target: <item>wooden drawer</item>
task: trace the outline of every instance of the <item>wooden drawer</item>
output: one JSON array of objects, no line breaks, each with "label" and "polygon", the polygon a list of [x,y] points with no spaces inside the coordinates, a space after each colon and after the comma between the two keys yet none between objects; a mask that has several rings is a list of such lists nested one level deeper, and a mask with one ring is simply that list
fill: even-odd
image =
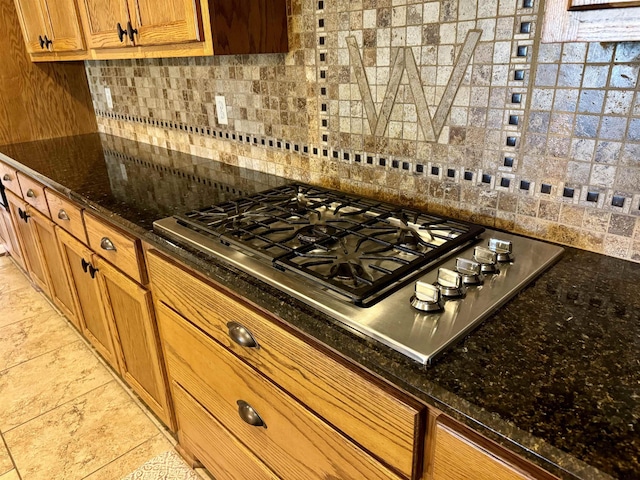
[{"label": "wooden drawer", "polygon": [[144,275],[144,269],[142,259],[141,246],[139,240],[133,236],[121,231],[85,211],[83,213],[89,245],[93,250],[139,283],[146,283],[146,275]]},{"label": "wooden drawer", "polygon": [[466,430],[447,417],[439,416],[435,428],[435,435],[433,455],[433,480],[541,480],[558,480],[556,477],[510,452],[505,451],[496,444],[474,432],[468,431],[464,435],[459,429]]},{"label": "wooden drawer", "polygon": [[[200,461],[215,476],[216,480],[236,480],[240,479],[263,480],[278,480],[277,476],[231,434],[205,409],[188,393],[176,383],[171,386],[174,393],[174,404],[179,426],[178,435],[181,446]],[[210,447],[215,444],[214,450]]]},{"label": "wooden drawer", "polygon": [[[155,297],[170,306],[267,376],[371,452],[408,477],[417,478],[421,475],[420,458],[424,440],[422,433],[425,409],[422,405],[379,382],[370,381],[337,359],[335,354],[315,348],[255,310],[231,298],[229,293],[205,283],[187,271],[154,252],[149,252],[147,257],[150,279]],[[259,348],[242,347],[230,339],[228,324],[232,320],[244,326],[256,340]]]},{"label": "wooden drawer", "polygon": [[[363,450],[355,445],[304,407],[197,328],[164,305],[159,303],[158,317],[170,377],[187,391],[234,435],[278,475],[284,478],[302,480],[336,478],[347,480],[399,478]],[[252,414],[265,424],[250,424],[240,417],[241,402],[246,402]]]},{"label": "wooden drawer", "polygon": [[11,167],[1,162],[0,163],[0,178],[5,188],[11,191],[18,196],[22,197],[19,181],[17,175],[17,171]]},{"label": "wooden drawer", "polygon": [[48,189],[45,189],[45,194],[49,207],[52,219],[55,223],[81,241],[86,244],[88,243],[82,216],[82,209],[69,200],[55,193]]},{"label": "wooden drawer", "polygon": [[50,213],[44,191],[44,186],[19,172],[17,174],[19,180],[22,196],[26,202],[32,206],[44,215],[50,218]]}]

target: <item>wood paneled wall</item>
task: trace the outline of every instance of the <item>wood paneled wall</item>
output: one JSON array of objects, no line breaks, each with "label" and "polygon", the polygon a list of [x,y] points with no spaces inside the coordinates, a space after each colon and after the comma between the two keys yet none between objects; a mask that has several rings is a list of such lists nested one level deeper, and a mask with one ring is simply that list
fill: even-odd
[{"label": "wood paneled wall", "polygon": [[0,0],[0,144],[15,143],[69,135],[97,132],[97,125],[87,81],[83,62],[32,63],[26,51],[13,0]]}]

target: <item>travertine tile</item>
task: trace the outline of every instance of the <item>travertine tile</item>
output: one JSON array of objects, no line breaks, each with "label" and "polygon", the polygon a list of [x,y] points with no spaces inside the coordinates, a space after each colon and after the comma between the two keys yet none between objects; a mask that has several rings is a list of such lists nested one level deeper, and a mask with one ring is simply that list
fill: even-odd
[{"label": "travertine tile", "polygon": [[118,385],[115,380],[3,434],[14,459],[17,468],[25,479],[36,480],[64,479],[69,480],[81,479],[103,467],[141,444],[157,435],[157,430],[147,417]]},{"label": "travertine tile", "polygon": [[21,320],[18,317],[16,322],[0,327],[0,371],[1,371],[60,347],[69,344],[78,340],[77,335],[61,316],[49,307],[49,310]]},{"label": "travertine tile", "polygon": [[[0,284],[0,297],[6,295],[16,290],[31,287],[30,281],[19,270],[10,260],[9,263],[0,263],[0,276],[3,280]],[[0,257],[1,258],[9,258],[7,257]]]},{"label": "travertine tile", "polygon": [[113,380],[112,376],[83,342],[77,338],[76,342],[67,345],[11,368],[0,373],[0,431],[7,431]]},{"label": "travertine tile", "polygon": [[141,444],[85,478],[85,480],[119,480],[132,472],[151,459],[173,448],[169,441],[165,438],[163,434],[159,433]]},{"label": "travertine tile", "polygon": [[23,319],[33,317],[45,313],[53,312],[51,305],[45,300],[41,294],[36,291],[30,286],[26,286],[12,291],[0,294],[0,312],[3,312],[0,316],[0,328]]},{"label": "travertine tile", "polygon": [[3,475],[13,469],[14,467],[9,454],[1,438],[0,439],[0,480]]},{"label": "travertine tile", "polygon": [[[14,469],[4,474],[0,475],[0,480],[20,480],[18,473],[15,469]],[[23,479],[21,480],[25,480],[27,479]]]}]

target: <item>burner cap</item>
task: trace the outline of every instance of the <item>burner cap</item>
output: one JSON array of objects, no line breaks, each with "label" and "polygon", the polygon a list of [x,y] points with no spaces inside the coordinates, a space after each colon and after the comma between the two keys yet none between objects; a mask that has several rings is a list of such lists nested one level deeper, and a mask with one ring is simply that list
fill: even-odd
[{"label": "burner cap", "polygon": [[356,280],[355,276],[361,277],[364,273],[364,268],[358,264],[353,264],[344,262],[336,264],[331,267],[330,274],[332,278],[336,278],[340,280]]},{"label": "burner cap", "polygon": [[317,224],[313,225],[309,225],[302,228],[297,232],[297,237],[300,242],[308,244],[315,243],[320,240],[329,236],[335,235],[338,230],[334,227],[324,224]]}]

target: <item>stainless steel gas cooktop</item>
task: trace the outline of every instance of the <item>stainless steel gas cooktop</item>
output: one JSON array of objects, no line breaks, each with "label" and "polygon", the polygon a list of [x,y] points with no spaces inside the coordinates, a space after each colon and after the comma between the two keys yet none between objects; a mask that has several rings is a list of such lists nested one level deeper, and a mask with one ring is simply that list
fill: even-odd
[{"label": "stainless steel gas cooktop", "polygon": [[216,259],[223,260],[327,314],[341,324],[381,342],[423,364],[427,364],[507,301],[557,259],[563,251],[560,247],[513,235],[487,230],[477,225],[303,184],[291,184],[247,197],[160,220],[153,224],[156,232],[174,242],[197,248]]}]

